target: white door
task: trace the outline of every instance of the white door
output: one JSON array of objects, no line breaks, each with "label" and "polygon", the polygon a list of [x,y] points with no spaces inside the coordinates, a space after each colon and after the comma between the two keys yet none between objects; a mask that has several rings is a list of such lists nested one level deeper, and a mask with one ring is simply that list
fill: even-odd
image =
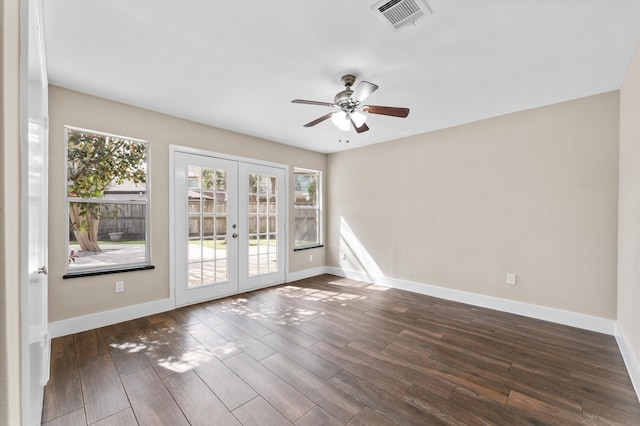
[{"label": "white door", "polygon": [[175,243],[176,305],[184,305],[236,293],[238,286],[237,272],[238,266],[237,250],[238,246],[237,199],[237,162],[205,156],[176,152],[174,160],[175,176],[174,188],[175,228]]},{"label": "white door", "polygon": [[23,51],[28,53],[21,58],[22,73],[21,90],[21,150],[23,170],[22,179],[22,190],[27,195],[21,205],[24,220],[21,230],[22,240],[27,242],[22,251],[21,279],[22,363],[22,408],[23,424],[33,425],[40,424],[43,399],[43,390],[49,376],[49,361],[50,349],[48,332],[47,295],[47,270],[48,138],[48,107],[46,66],[43,35],[42,6],[40,0],[23,1],[22,20],[26,23],[23,35]]},{"label": "white door", "polygon": [[286,209],[285,196],[285,169],[248,163],[240,163],[239,174],[241,185],[239,210],[241,227],[245,232],[241,232],[239,259],[240,280],[238,288],[241,292],[284,282],[285,277],[284,264],[286,235],[285,228]]},{"label": "white door", "polygon": [[285,198],[285,169],[251,164],[239,161],[176,151],[174,155],[174,202],[173,221],[174,225],[173,264],[176,305],[180,306],[217,298],[257,288],[284,282],[285,272],[286,217]]}]

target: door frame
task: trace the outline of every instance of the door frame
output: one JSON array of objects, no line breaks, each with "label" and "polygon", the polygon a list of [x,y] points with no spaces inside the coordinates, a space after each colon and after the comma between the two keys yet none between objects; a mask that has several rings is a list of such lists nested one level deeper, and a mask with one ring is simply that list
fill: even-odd
[{"label": "door frame", "polygon": [[[212,157],[226,160],[235,161],[239,163],[247,163],[284,169],[284,179],[285,193],[283,198],[285,219],[284,240],[284,257],[283,261],[284,275],[285,283],[288,275],[289,255],[289,219],[290,215],[289,200],[289,165],[285,164],[213,151],[173,144],[169,144],[169,204],[170,208],[169,217],[170,273],[170,293],[169,297],[173,306],[177,307],[176,303],[175,292],[177,283],[176,268],[176,244],[175,231],[176,227],[174,206],[176,201],[175,198],[175,153],[184,153]],[[254,290],[262,287],[256,287]]]}]

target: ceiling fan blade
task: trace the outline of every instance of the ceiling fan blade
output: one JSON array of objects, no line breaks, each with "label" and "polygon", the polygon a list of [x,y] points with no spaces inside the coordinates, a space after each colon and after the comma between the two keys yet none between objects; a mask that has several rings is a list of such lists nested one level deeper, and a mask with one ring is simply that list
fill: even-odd
[{"label": "ceiling fan blade", "polygon": [[304,125],[303,127],[311,127],[324,121],[331,117],[331,115],[334,113],[329,113],[310,122]]},{"label": "ceiling fan blade", "polygon": [[362,126],[358,127],[357,128],[356,124],[353,119],[350,119],[350,121],[357,133],[361,133],[369,130],[369,127],[365,124],[367,123],[363,123]]},{"label": "ceiling fan blade", "polygon": [[297,99],[295,99],[290,102],[295,103],[313,105],[327,106],[332,107],[337,106],[333,103],[324,102],[307,100]]},{"label": "ceiling fan blade", "polygon": [[369,96],[376,90],[378,89],[378,86],[372,83],[365,81],[361,81],[356,88],[352,94],[351,98],[358,102],[361,102]]},{"label": "ceiling fan blade", "polygon": [[369,105],[362,108],[363,111],[373,114],[377,114],[397,117],[404,118],[409,115],[409,109],[407,108],[394,107],[382,106]]}]

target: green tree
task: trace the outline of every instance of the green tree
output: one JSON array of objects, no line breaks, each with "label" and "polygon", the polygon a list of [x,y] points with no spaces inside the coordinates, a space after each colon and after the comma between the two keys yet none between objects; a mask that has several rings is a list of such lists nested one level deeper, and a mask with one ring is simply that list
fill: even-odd
[{"label": "green tree", "polygon": [[226,171],[218,169],[202,168],[202,184],[202,189],[209,190],[214,190],[218,192],[226,192]]},{"label": "green tree", "polygon": [[315,203],[316,197],[316,190],[317,184],[315,176],[312,176],[309,183],[308,188],[308,192],[310,200]]},{"label": "green tree", "polygon": [[[84,198],[103,198],[105,190],[112,184],[121,184],[128,180],[134,183],[146,183],[146,144],[125,139],[92,133],[69,130],[68,135],[68,185],[67,192],[69,197]],[[100,208],[100,204],[93,203],[71,202],[69,206],[69,213],[73,231],[81,251],[99,252],[101,250],[98,244],[98,230],[100,218],[104,213]]]}]

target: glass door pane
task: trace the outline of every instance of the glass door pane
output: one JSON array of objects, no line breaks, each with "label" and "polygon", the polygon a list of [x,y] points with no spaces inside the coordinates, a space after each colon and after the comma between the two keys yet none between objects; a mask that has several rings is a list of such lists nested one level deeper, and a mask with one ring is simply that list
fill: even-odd
[{"label": "glass door pane", "polygon": [[249,204],[248,273],[249,277],[278,271],[277,254],[278,249],[277,244],[278,235],[277,230],[278,203],[277,182],[277,176],[264,175],[253,173],[249,175]]},{"label": "glass door pane", "polygon": [[189,215],[188,232],[189,237],[187,250],[188,254],[189,271],[188,288],[192,288],[210,285],[228,281],[227,230],[227,198],[227,170],[195,165],[188,165],[188,194],[187,198]]},{"label": "glass door pane", "polygon": [[284,224],[284,211],[280,211],[285,204],[283,197],[285,193],[284,186],[285,170],[280,168],[240,163],[240,179],[246,179],[247,192],[244,201],[240,207],[240,217],[244,222],[247,236],[240,241],[240,286],[241,290],[245,290],[279,283],[284,281],[284,269],[283,254],[285,245]]}]

